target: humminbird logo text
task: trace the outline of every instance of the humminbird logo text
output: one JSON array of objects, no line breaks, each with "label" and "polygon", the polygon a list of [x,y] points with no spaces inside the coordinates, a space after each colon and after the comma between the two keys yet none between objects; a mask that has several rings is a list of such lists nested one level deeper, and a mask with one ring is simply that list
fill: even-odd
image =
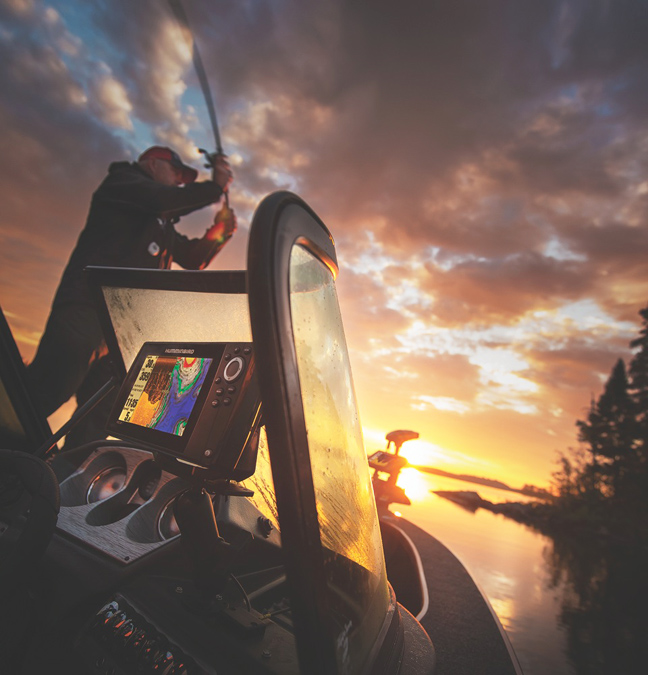
[{"label": "humminbird logo text", "polygon": [[174,354],[192,354],[196,351],[193,349],[189,349],[171,348],[167,348],[166,350],[165,348],[165,353]]}]

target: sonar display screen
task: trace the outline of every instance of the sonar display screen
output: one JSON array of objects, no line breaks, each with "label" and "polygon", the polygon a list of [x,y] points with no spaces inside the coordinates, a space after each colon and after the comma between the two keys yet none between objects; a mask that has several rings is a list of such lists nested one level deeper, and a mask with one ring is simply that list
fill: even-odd
[{"label": "sonar display screen", "polygon": [[147,355],[119,416],[119,421],[125,422],[179,436],[183,434],[213,359],[209,358],[191,358],[167,356]]}]

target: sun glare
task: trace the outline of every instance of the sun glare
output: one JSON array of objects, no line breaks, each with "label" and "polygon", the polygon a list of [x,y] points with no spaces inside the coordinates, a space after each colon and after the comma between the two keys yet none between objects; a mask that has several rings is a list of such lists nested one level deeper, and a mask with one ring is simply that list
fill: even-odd
[{"label": "sun glare", "polygon": [[414,439],[403,444],[400,452],[412,465],[435,466],[440,462],[443,463],[448,463],[448,458],[441,448],[435,445],[420,439]]},{"label": "sun glare", "polygon": [[407,468],[402,470],[398,478],[397,485],[403,489],[412,502],[419,502],[424,500],[428,494],[429,490],[429,486],[424,477],[417,469],[411,468]]}]

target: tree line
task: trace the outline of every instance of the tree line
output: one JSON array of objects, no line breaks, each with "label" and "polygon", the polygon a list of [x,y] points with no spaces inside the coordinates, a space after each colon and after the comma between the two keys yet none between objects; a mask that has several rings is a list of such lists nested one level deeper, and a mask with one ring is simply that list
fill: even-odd
[{"label": "tree line", "polygon": [[587,418],[577,421],[579,446],[559,455],[559,469],[553,475],[552,485],[557,497],[553,507],[576,524],[583,521],[596,526],[616,531],[623,535],[632,534],[648,535],[648,306],[639,312],[642,319],[642,327],[638,337],[630,342],[633,354],[628,366],[622,358],[616,362],[599,400],[592,400]]}]

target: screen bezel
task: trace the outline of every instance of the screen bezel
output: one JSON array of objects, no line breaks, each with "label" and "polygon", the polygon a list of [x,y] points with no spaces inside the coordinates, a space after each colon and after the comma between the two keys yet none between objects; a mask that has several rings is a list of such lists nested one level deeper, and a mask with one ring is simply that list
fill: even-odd
[{"label": "screen bezel", "polygon": [[[120,390],[110,415],[107,428],[110,433],[120,438],[136,441],[144,445],[169,454],[183,455],[191,438],[209,393],[213,381],[223,357],[227,343],[146,342],[142,346],[131,366]],[[182,436],[118,420],[146,359],[151,356],[182,357],[182,354],[169,354],[167,350],[190,350],[194,350],[192,358],[211,358],[212,360]]]}]

